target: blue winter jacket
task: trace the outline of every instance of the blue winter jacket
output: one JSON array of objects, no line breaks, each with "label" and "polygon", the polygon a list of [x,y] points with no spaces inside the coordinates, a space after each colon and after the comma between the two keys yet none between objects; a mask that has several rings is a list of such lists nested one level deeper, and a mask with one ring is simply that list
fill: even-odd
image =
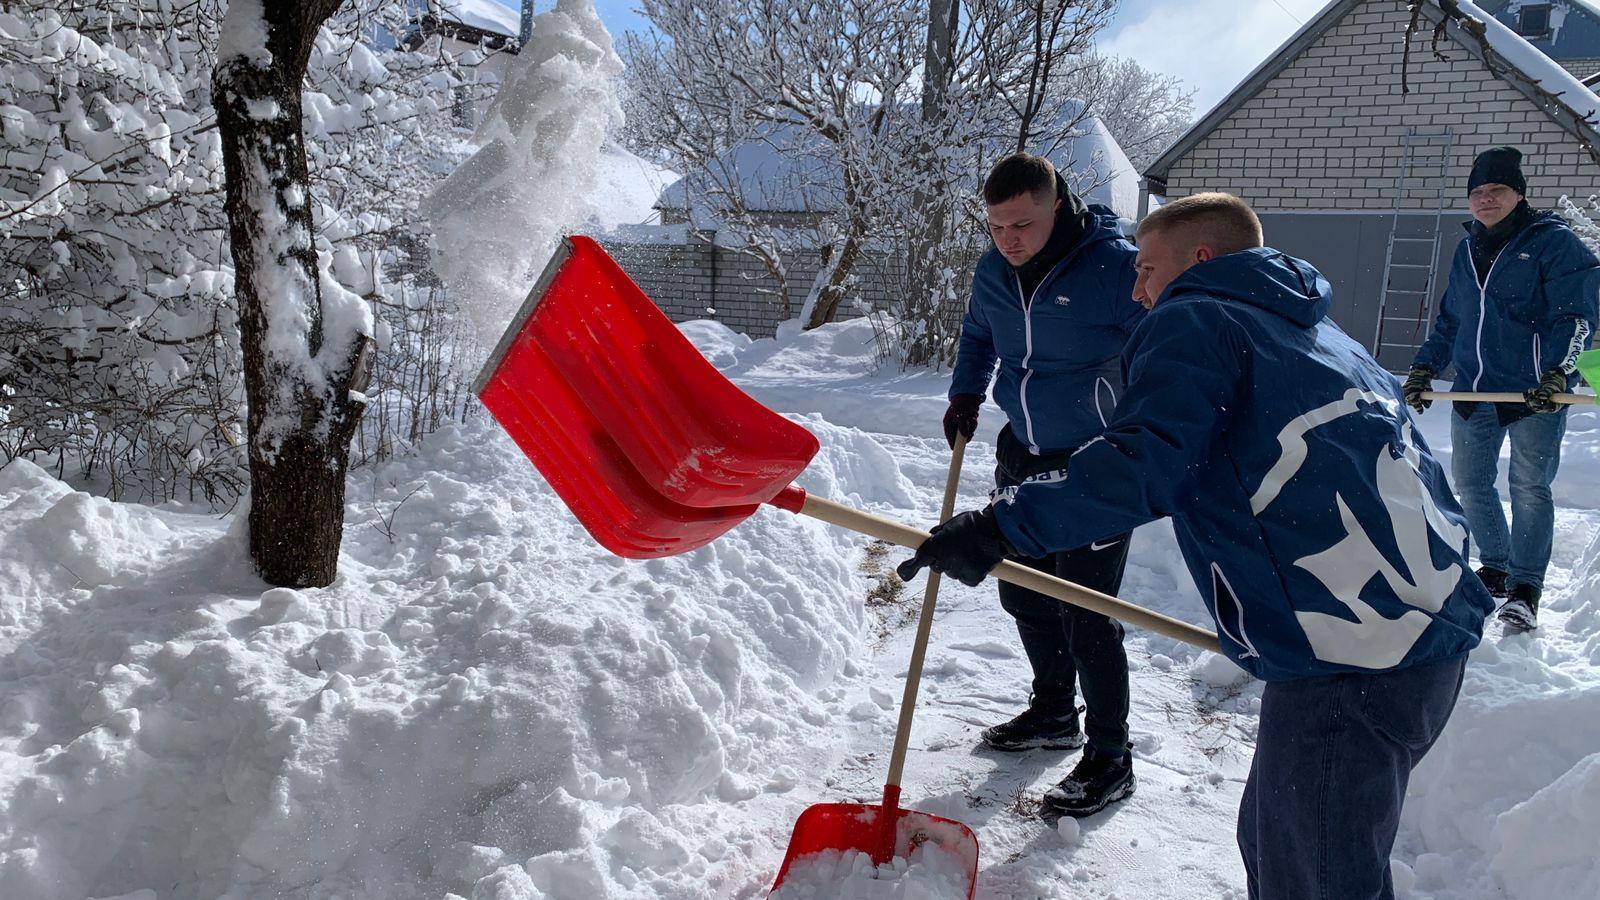
[{"label": "blue winter jacket", "polygon": [[1136,250],[1118,229],[1114,212],[1096,204],[1094,225],[1046,276],[1025,304],[1018,275],[993,246],[978,262],[958,347],[950,394],[986,394],[998,359],[1000,366],[993,399],[1007,414],[1015,435],[1036,454],[1070,451],[1098,434],[1108,420],[1122,390],[1120,354],[1128,335],[1145,312],[1132,298]]},{"label": "blue winter jacket", "polygon": [[1587,348],[1600,311],[1600,263],[1557,214],[1545,212],[1509,241],[1490,266],[1486,284],[1480,287],[1471,254],[1470,237],[1462,240],[1455,254],[1446,291],[1431,333],[1414,360],[1441,375],[1452,362],[1456,368],[1455,391],[1521,392],[1538,384],[1545,371],[1558,366],[1568,371],[1570,387],[1578,353]]},{"label": "blue winter jacket", "polygon": [[1010,542],[1028,557],[1086,545],[1170,515],[1187,565],[1216,621],[1223,650],[1243,668],[1266,680],[1395,669],[1458,654],[1476,646],[1493,601],[1466,563],[1468,537],[1464,517],[1437,463],[1401,401],[1397,381],[1325,316],[1332,300],[1329,284],[1310,264],[1266,247],[1225,256],[1195,266],[1176,279],[1132,336],[1124,353],[1128,385],[1105,432],[1071,456],[1067,468],[1035,477],[996,501],[995,516]]}]

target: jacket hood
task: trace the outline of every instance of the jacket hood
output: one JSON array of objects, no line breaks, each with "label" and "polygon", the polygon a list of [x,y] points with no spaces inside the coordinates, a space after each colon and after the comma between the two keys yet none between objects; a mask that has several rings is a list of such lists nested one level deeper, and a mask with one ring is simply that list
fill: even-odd
[{"label": "jacket hood", "polygon": [[1309,328],[1325,317],[1331,307],[1332,291],[1330,283],[1309,263],[1271,248],[1255,248],[1219,257],[1195,265],[1176,278],[1164,293],[1160,303],[1180,301],[1187,295],[1226,299],[1252,306],[1277,315],[1303,328]]},{"label": "jacket hood", "polygon": [[1129,224],[1109,207],[1101,204],[1089,204],[1086,208],[1092,219],[1082,241],[1085,245],[1095,241],[1108,240],[1129,239],[1130,233]]}]

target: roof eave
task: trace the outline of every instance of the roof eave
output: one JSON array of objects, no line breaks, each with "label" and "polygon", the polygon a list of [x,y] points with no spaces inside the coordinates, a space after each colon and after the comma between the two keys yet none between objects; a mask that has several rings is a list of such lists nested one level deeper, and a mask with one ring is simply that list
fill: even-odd
[{"label": "roof eave", "polygon": [[1493,53],[1494,59],[1485,58],[1491,51],[1463,27],[1458,20],[1433,3],[1427,3],[1422,6],[1423,14],[1436,24],[1446,21],[1445,32],[1457,45],[1484,64],[1502,81],[1520,93],[1576,139],[1596,163],[1600,165],[1600,123],[1591,122],[1579,117],[1577,113],[1549,94],[1538,89],[1537,80],[1498,53]]}]

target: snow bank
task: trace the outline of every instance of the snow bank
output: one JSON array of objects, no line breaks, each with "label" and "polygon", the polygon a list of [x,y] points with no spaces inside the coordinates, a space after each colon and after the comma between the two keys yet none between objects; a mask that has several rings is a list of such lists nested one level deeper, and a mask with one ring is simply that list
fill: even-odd
[{"label": "snow bank", "polygon": [[[824,415],[832,424],[880,433],[941,438],[949,374],[917,370],[902,373],[878,364],[873,328],[869,319],[858,318],[801,332],[796,321],[784,322],[775,338],[752,340],[711,319],[681,323],[680,330],[721,370],[764,404],[789,413]],[[1005,420],[999,408],[990,404],[983,407],[983,428],[997,427]]]},{"label": "snow bank", "polygon": [[[340,581],[326,590],[268,589],[249,573],[240,532],[226,520],[112,503],[75,492],[26,461],[0,469],[0,677],[0,897],[75,898],[150,889],[165,897],[244,897],[309,890],[319,896],[696,896],[720,879],[747,879],[753,848],[770,855],[783,839],[765,830],[801,772],[824,769],[831,759],[830,722],[845,714],[837,684],[859,654],[864,586],[851,567],[858,543],[845,533],[783,513],[764,511],[713,545],[678,558],[628,563],[598,548],[493,424],[436,434],[418,455],[377,472],[373,488],[355,481]],[[870,438],[813,421],[826,446],[807,477],[818,488],[870,502],[905,490]]]},{"label": "snow bank", "polygon": [[[1441,889],[1440,897],[1506,896],[1523,900],[1600,896],[1600,871],[1594,856],[1594,835],[1600,832],[1600,759],[1593,729],[1600,716],[1600,532],[1592,529],[1573,573],[1573,583],[1547,601],[1544,626],[1535,635],[1502,637],[1492,622],[1484,643],[1473,652],[1457,707],[1443,736],[1416,772],[1402,825],[1417,853],[1419,888]],[[1570,611],[1562,625],[1549,624]]]},{"label": "snow bank", "polygon": [[[352,475],[341,578],[326,590],[268,589],[246,563],[240,520],[108,502],[77,492],[27,461],[0,470],[0,898],[251,898],[256,897],[689,898],[755,896],[771,882],[796,814],[817,800],[876,800],[908,635],[902,628],[877,660],[864,647],[862,540],[818,523],[765,509],[712,545],[677,558],[628,563],[599,549],[495,425],[482,420],[431,437],[414,456]],[[988,896],[1242,896],[1231,824],[1247,767],[1260,693],[1226,660],[1133,629],[1128,634],[1142,790],[1117,811],[1056,832],[1018,808],[1063,774],[1065,759],[1019,764],[973,751],[977,730],[1012,713],[1026,695],[1025,663],[990,587],[946,583],[904,785],[917,807],[969,823],[986,847],[979,889]],[[1593,835],[1600,825],[1600,512],[1577,503],[1597,480],[1600,413],[1572,412],[1558,497],[1555,556],[1538,632],[1506,636],[1494,625],[1473,658],[1453,721],[1414,777],[1393,866],[1402,895],[1431,900],[1541,899],[1596,896]],[[947,376],[876,368],[869,323],[854,321],[757,342],[710,321],[681,326],[718,367],[817,434],[823,448],[800,482],[820,494],[916,522],[936,508],[948,455],[939,427]],[[1123,596],[1193,622],[1205,616],[1167,523],[1135,534]],[[975,505],[987,489],[992,448],[980,440],[969,453],[961,506]],[[1448,448],[1448,409],[1437,403],[1420,424],[1435,449]],[[1003,417],[987,406],[979,438],[993,435]]]}]

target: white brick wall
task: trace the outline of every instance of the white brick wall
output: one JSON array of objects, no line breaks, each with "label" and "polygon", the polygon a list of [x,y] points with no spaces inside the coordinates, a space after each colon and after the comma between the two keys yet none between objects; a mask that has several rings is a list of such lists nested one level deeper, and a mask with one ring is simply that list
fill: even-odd
[{"label": "white brick wall", "polygon": [[[1594,57],[1564,60],[1560,63],[1572,74],[1582,79],[1600,72],[1600,55]],[[1597,87],[1597,92],[1600,92],[1600,87]]]},{"label": "white brick wall", "polygon": [[[1524,150],[1530,202],[1537,208],[1551,208],[1561,194],[1584,196],[1600,193],[1600,168],[1575,140],[1515,89],[1495,77],[1482,63],[1448,38],[1440,44],[1448,60],[1436,60],[1430,49],[1431,27],[1413,39],[1408,81],[1411,93],[1401,95],[1400,78],[1404,30],[1409,19],[1404,0],[1367,0],[1345,16],[1169,170],[1167,197],[1174,198],[1209,190],[1235,192],[1261,210],[1385,210],[1395,208],[1395,176],[1402,157],[1402,138],[1409,126],[1439,134],[1448,124],[1457,138],[1447,166],[1447,194],[1454,209],[1465,210],[1465,183],[1474,155],[1488,147],[1509,144]],[[1432,209],[1431,197],[1402,198],[1402,209]]]},{"label": "white brick wall", "polygon": [[[604,247],[649,297],[675,322],[710,318],[753,337],[771,337],[784,316],[775,281],[760,262],[749,255],[700,241],[689,244],[633,244],[602,238]],[[837,313],[840,320],[862,315],[854,300],[866,301],[878,309],[885,309],[902,276],[902,259],[869,250],[863,254],[850,295]],[[791,313],[797,315],[820,267],[820,255],[814,250],[798,248],[784,254]],[[964,312],[964,296],[961,309],[950,308],[952,316]]]}]

